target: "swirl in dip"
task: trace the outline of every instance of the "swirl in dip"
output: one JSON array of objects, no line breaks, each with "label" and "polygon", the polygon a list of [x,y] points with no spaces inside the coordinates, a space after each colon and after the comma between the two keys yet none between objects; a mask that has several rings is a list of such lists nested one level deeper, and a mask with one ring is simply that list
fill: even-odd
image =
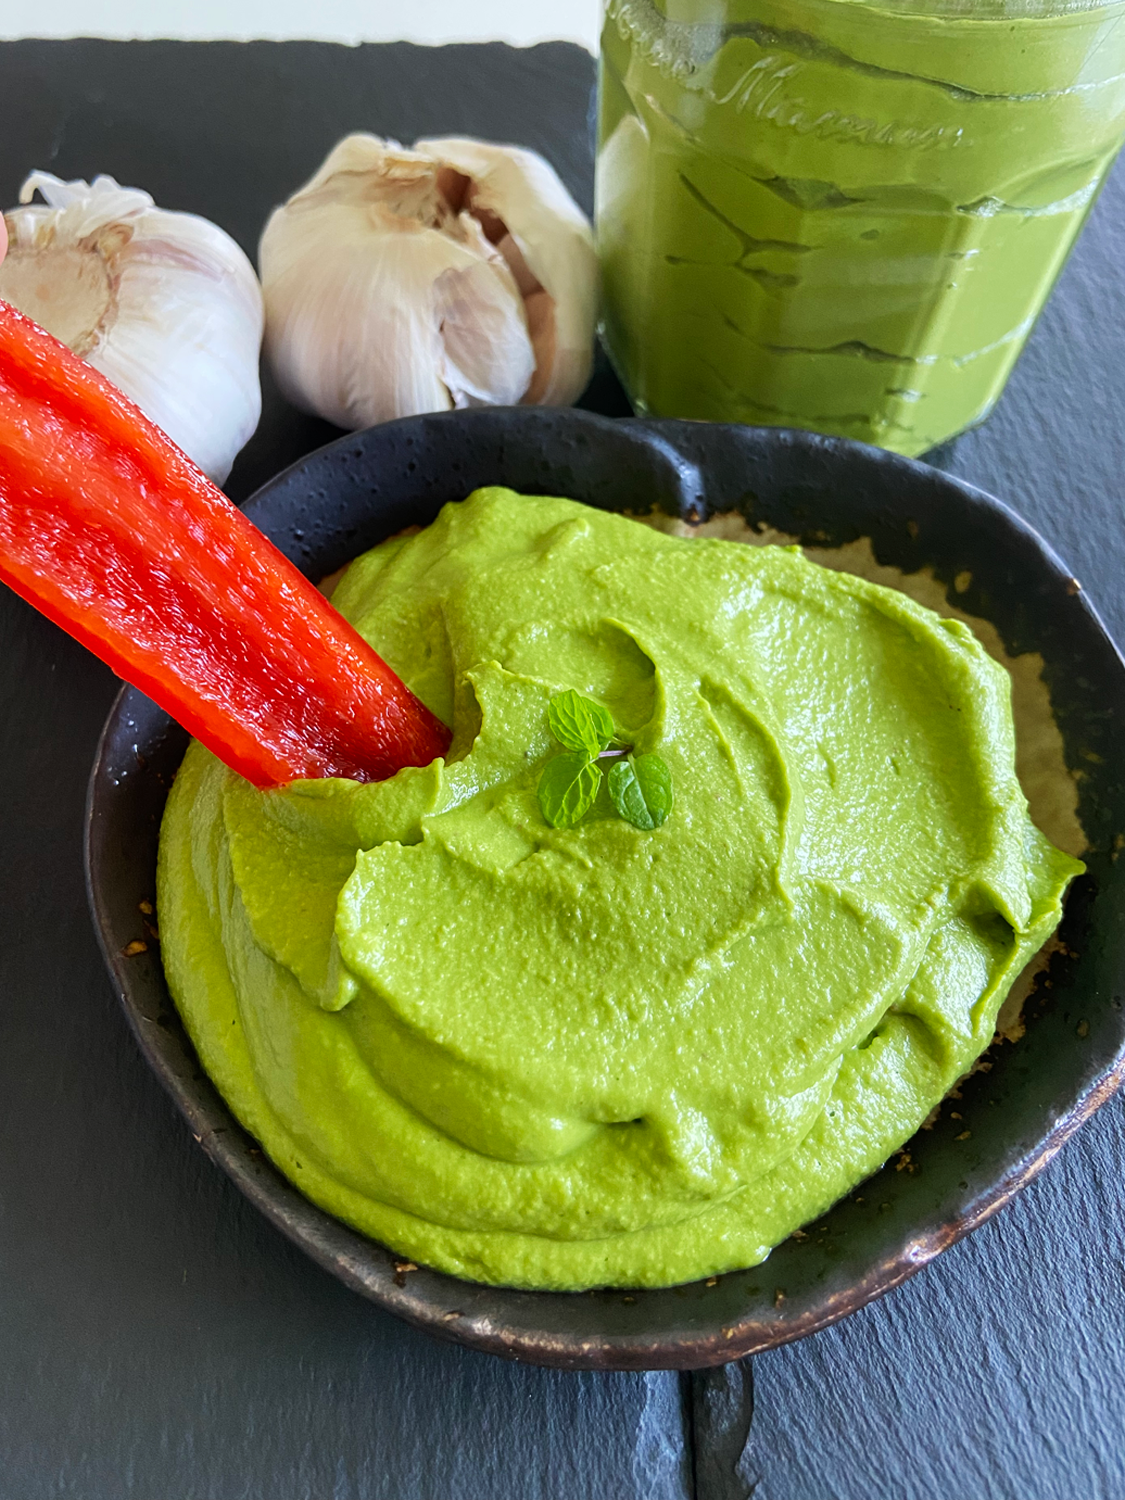
[{"label": "swirl in dip", "polygon": [[[901,1146],[991,1040],[997,1011],[1016,975],[1055,928],[1066,882],[1083,868],[1033,827],[1015,772],[1009,679],[962,623],[942,619],[899,593],[807,562],[796,549],[675,538],[575,503],[490,489],[445,509],[428,530],[384,543],[352,564],[333,601],[455,735],[449,758],[372,785],[325,779],[260,792],[193,744],[171,794],[162,832],[158,891],[167,979],[204,1065],[230,1105],[284,1173],[315,1203],[405,1255],[471,1279],[524,1287],[661,1286],[756,1263],[796,1227],[824,1210]],[[672,770],[676,807],[662,828],[642,833],[602,803],[575,829],[546,826],[535,793],[552,753],[547,702],[570,687],[602,702],[638,753],[657,751]]]}]

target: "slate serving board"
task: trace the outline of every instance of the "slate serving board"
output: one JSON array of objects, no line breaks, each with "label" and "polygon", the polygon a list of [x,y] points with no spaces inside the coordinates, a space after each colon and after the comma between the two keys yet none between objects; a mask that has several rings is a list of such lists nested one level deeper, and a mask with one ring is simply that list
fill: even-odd
[{"label": "slate serving board", "polygon": [[[430,1341],[355,1298],[282,1241],[202,1158],[137,1054],[103,974],[81,891],[81,823],[86,774],[115,686],[112,675],[6,591],[0,599],[0,765],[8,795],[0,848],[0,1500],[304,1500],[462,1500],[687,1500],[848,1500],[1018,1497],[1022,1500],[1118,1500],[1125,1492],[1125,1384],[1120,1343],[1125,1322],[1125,1109],[1112,1100],[1013,1205],[897,1293],[815,1338],[706,1375],[579,1375],[517,1367]],[[339,135],[360,127],[399,137],[462,131],[542,149],[588,208],[593,184],[588,118],[594,64],[578,47],[342,48],[314,44],[0,43],[0,196],[8,204],[33,166],[75,177],[105,171],[223,224],[251,254],[268,209],[309,174]],[[994,418],[938,456],[947,468],[1005,498],[1054,543],[1094,598],[1114,636],[1125,640],[1125,438],[1119,416],[1125,392],[1125,171],[1117,170]],[[227,487],[240,500],[279,467],[335,434],[285,407],[267,382],[264,421]],[[619,389],[603,369],[584,403],[612,415],[625,411]]]}]

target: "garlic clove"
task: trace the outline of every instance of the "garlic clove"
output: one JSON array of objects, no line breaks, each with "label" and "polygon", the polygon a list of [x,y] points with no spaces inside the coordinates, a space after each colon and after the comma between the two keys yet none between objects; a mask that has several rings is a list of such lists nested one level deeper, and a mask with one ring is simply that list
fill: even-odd
[{"label": "garlic clove", "polygon": [[522,290],[537,357],[536,382],[523,398],[527,404],[569,404],[580,396],[591,374],[598,291],[597,262],[591,226],[551,166],[536,153],[522,148],[496,145],[467,138],[451,137],[419,140],[413,149],[457,171],[470,181],[468,197],[472,212],[497,236],[496,243]]},{"label": "garlic clove", "polygon": [[[235,456],[257,427],[261,403],[258,363],[263,324],[261,293],[252,266],[234,241],[215,225],[195,215],[158,210],[147,192],[119,186],[111,177],[66,183],[48,173],[34,172],[21,188],[21,206],[6,215],[11,251],[0,267],[0,295],[41,324],[113,381],[217,483],[226,479]],[[27,202],[37,190],[48,200],[44,205]]]},{"label": "garlic clove", "polygon": [[434,282],[434,305],[443,351],[442,378],[456,406],[517,404],[530,385],[536,369],[536,357],[520,290],[504,258],[490,247],[477,221],[462,214],[462,232],[481,258],[469,264],[449,267]]},{"label": "garlic clove", "polygon": [[[587,380],[592,359],[596,274],[590,228],[550,168],[531,153],[485,148],[524,159],[512,176],[484,192],[476,180],[432,152],[410,149],[360,133],[341,140],[307,184],[272,215],[262,236],[259,260],[266,306],[266,345],[282,390],[292,402],[349,428],[395,417],[457,406],[574,399]],[[532,268],[515,236],[485,201],[505,206],[512,194],[532,195],[539,183],[549,211],[563,224],[570,250],[538,258],[567,300],[563,310]],[[582,260],[584,269],[554,274],[555,261],[569,255]],[[520,225],[535,218],[534,204],[514,214]]]}]

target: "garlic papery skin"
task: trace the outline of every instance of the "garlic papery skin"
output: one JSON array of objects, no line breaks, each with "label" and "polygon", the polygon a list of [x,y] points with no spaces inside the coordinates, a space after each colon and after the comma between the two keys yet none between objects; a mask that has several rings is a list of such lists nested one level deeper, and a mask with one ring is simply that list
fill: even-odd
[{"label": "garlic papery skin", "polygon": [[314,177],[269,219],[261,239],[259,262],[266,308],[266,346],[280,386],[291,402],[351,430],[404,415],[468,406],[573,402],[584,388],[592,365],[598,270],[590,225],[549,165],[532,152],[467,140],[419,143],[412,151],[370,135],[355,134],[339,142]]},{"label": "garlic papery skin", "polygon": [[[67,183],[45,172],[32,172],[20,191],[21,206],[5,215],[10,251],[0,267],[0,297],[27,314],[110,379],[217,484],[226,479],[235,457],[257,427],[261,409],[259,358],[264,322],[261,292],[252,264],[228,234],[200,216],[158,209],[147,192],[119,186],[111,176]],[[46,203],[30,203],[37,189]]]}]

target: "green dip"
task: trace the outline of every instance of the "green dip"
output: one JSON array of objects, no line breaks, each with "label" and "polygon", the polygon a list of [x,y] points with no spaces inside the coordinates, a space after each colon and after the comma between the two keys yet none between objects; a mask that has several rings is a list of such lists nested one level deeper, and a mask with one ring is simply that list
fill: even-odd
[{"label": "green dip", "polygon": [[[1064,885],[1082,867],[1035,830],[1016,777],[1008,678],[968,630],[885,588],[808,563],[796,549],[677,538],[571,502],[486,489],[445,510],[427,531],[386,542],[352,564],[333,601],[455,734],[449,758],[370,786],[330,779],[259,792],[193,743],[170,796],[161,837],[158,896],[168,982],[208,1074],[281,1170],[313,1201],[404,1255],[471,1279],[527,1287],[660,1286],[751,1264],[885,1161],[988,1044],[1005,991],[1058,922]],[[639,753],[658,750],[674,777],[676,808],[658,831],[640,832],[600,803],[577,829],[547,827],[536,801],[537,778],[553,753],[547,702],[569,687],[602,702]]]},{"label": "green dip", "polygon": [[606,341],[633,402],[642,413],[813,428],[917,455],[984,416],[998,396],[1125,134],[1125,4],[1010,0],[609,0],[602,49],[598,232],[604,275]]}]

